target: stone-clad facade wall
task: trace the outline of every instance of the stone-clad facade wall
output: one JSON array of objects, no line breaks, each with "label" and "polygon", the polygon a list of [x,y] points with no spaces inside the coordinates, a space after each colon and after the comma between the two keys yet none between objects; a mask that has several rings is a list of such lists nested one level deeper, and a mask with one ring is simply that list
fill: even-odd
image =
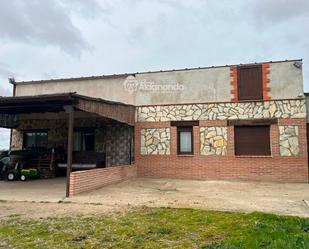
[{"label": "stone-clad facade wall", "polygon": [[[67,139],[67,120],[63,119],[50,119],[52,120],[44,119],[33,119],[31,120],[25,120],[19,121],[18,129],[13,130],[12,135],[11,150],[18,150],[22,149],[23,145],[23,130],[44,129],[49,129],[48,136],[48,148],[57,147],[66,147]],[[82,125],[79,120],[78,124]]]},{"label": "stone-clad facade wall", "polygon": [[[249,102],[173,105],[149,106],[137,107],[137,122],[135,126],[135,155],[138,172],[138,176],[202,179],[234,179],[268,181],[299,182],[308,182],[308,174],[306,124],[306,109],[304,99],[297,100],[276,100]],[[229,124],[228,120],[255,120],[259,123],[261,119],[278,119],[275,123],[271,122],[270,133],[271,156],[241,156],[235,155],[234,126]],[[177,153],[177,127],[172,125],[170,121],[191,121],[198,120],[200,125],[193,126],[193,154],[184,156]],[[146,132],[149,128],[151,130],[170,129],[170,154],[159,154],[156,149],[147,154],[146,141]],[[157,136],[156,144],[160,143],[159,136]],[[152,146],[153,142],[149,141]]]},{"label": "stone-clad facade wall", "polygon": [[227,127],[200,127],[200,151],[201,155],[214,155],[223,156],[227,154]]},{"label": "stone-clad facade wall", "polygon": [[130,164],[133,160],[133,136],[134,136],[132,127],[125,125],[113,125],[107,126],[103,129],[104,135],[102,139],[96,138],[96,144],[100,142],[105,145],[106,159],[106,165],[107,167],[115,165],[119,165]]},{"label": "stone-clad facade wall", "polygon": [[[161,177],[171,178],[219,180],[219,179],[234,180],[270,181],[287,182],[308,182],[308,173],[306,127],[306,118],[299,118],[291,119],[287,118],[278,120],[278,124],[270,124],[270,134],[271,156],[235,156],[234,130],[234,126],[227,124],[227,120],[207,121],[200,121],[198,126],[193,126],[193,155],[178,155],[177,150],[177,126],[170,126],[170,122],[137,122],[135,126],[135,163],[137,164],[138,176],[143,177],[152,177],[156,178]],[[149,128],[170,128],[170,155],[145,155],[141,154],[141,130]],[[227,136],[226,155],[222,156],[203,154],[201,143],[201,127],[225,127],[227,130]],[[280,135],[279,126],[298,126],[298,132],[299,152],[298,156],[282,156],[280,153]]]},{"label": "stone-clad facade wall", "polygon": [[196,104],[179,105],[151,106],[137,107],[137,121],[142,122],[146,121],[149,122],[172,121],[193,120],[215,120],[238,119],[258,119],[267,118],[265,119],[274,118],[306,118],[306,114],[305,100],[282,100],[259,102],[220,103]]},{"label": "stone-clad facade wall", "polygon": [[298,136],[299,136],[298,126],[290,125],[286,125],[288,126],[279,126],[280,142],[280,155],[283,156],[298,156],[299,154],[300,149],[299,148],[299,140]]},{"label": "stone-clad facade wall", "polygon": [[170,153],[170,128],[151,128],[149,129],[141,129],[141,154],[144,155],[169,155]]}]

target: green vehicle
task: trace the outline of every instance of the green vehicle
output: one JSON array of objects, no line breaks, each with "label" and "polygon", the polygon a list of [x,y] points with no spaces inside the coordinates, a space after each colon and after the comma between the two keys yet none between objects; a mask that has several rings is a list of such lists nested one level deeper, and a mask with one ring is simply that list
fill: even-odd
[{"label": "green vehicle", "polygon": [[14,168],[8,168],[7,171],[6,178],[8,181],[12,181],[17,180],[20,176],[20,175],[22,168],[22,164],[20,163],[16,163]]},{"label": "green vehicle", "polygon": [[20,179],[21,181],[25,181],[29,179],[35,179],[39,178],[39,174],[38,170],[33,168],[28,168],[30,169],[22,169],[20,175]]},{"label": "green vehicle", "polygon": [[39,173],[37,169],[32,168],[24,169],[23,167],[23,163],[16,163],[14,167],[12,169],[10,166],[10,160],[8,157],[0,160],[0,179],[6,179],[9,181],[13,181],[19,179],[22,181],[25,181],[29,179],[34,179],[39,178]]}]

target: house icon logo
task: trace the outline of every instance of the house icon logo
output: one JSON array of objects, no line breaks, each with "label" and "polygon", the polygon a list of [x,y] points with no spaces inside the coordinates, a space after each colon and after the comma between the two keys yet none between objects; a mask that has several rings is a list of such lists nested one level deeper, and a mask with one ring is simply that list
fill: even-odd
[{"label": "house icon logo", "polygon": [[135,93],[138,89],[139,83],[136,78],[132,75],[128,75],[123,84],[126,91],[128,91],[131,95],[134,91]]}]

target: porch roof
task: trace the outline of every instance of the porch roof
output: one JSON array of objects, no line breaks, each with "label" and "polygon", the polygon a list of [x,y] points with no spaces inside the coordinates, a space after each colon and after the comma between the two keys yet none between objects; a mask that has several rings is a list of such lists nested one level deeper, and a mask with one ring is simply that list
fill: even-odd
[{"label": "porch roof", "polygon": [[[16,119],[17,114],[35,113],[54,112],[60,112],[65,111],[66,106],[71,106],[78,110],[92,113],[128,124],[133,125],[135,120],[135,106],[117,102],[96,98],[94,98],[74,93],[61,93],[59,94],[53,94],[29,96],[0,97],[0,127],[14,128],[12,120]],[[13,125],[7,125],[11,123]]]}]

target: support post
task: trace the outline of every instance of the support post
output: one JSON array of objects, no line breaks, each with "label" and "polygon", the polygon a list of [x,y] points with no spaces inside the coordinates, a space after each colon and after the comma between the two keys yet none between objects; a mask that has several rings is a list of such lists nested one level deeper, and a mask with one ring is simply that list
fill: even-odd
[{"label": "support post", "polygon": [[67,113],[68,111],[69,116],[68,131],[68,135],[67,154],[67,176],[66,193],[66,197],[69,197],[70,185],[70,177],[72,170],[72,157],[73,139],[74,120],[74,108],[71,106],[66,106],[65,109]]}]

